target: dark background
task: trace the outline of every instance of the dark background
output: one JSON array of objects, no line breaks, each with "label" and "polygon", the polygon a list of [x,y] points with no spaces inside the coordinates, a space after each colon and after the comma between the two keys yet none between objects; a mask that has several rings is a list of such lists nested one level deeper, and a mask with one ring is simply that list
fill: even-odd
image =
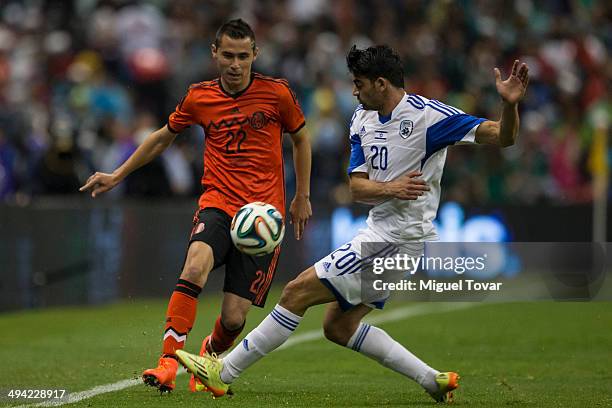
[{"label": "dark background", "polygon": [[[197,125],[182,133],[162,157],[138,171],[103,199],[91,200],[76,191],[93,171],[112,171],[125,160],[151,131],[162,126],[190,84],[216,77],[209,50],[217,27],[229,18],[242,17],[252,25],[261,51],[253,69],[264,74],[288,78],[306,114],[313,148],[312,199],[314,214],[303,242],[298,247],[287,230],[277,283],[285,281],[330,251],[333,240],[353,233],[352,217],[347,225],[332,227],[332,213],[350,205],[346,174],[348,160],[347,125],[356,105],[344,59],[349,47],[386,43],[398,50],[404,62],[406,90],[443,101],[477,116],[498,120],[501,102],[495,91],[493,69],[499,66],[505,78],[515,58],[529,63],[531,79],[527,96],[520,106],[521,126],[517,145],[506,149],[470,146],[450,147],[443,182],[441,207],[455,202],[464,213],[453,220],[460,226],[482,214],[490,219],[470,226],[479,238],[490,236],[492,222],[504,232],[499,238],[508,241],[592,241],[594,180],[605,176],[612,151],[608,143],[612,113],[612,2],[599,0],[430,1],[414,0],[312,0],[256,1],[5,0],[0,2],[0,310],[72,303],[99,303],[130,296],[168,296],[179,273],[200,187],[205,136]],[[287,200],[291,199],[295,186],[290,143],[285,141]],[[367,207],[351,206],[352,215],[365,215]],[[609,180],[600,189],[600,197],[610,196]],[[210,290],[219,286],[219,274],[213,274]],[[460,228],[449,235],[465,239]],[[606,225],[608,238],[612,223]]]}]

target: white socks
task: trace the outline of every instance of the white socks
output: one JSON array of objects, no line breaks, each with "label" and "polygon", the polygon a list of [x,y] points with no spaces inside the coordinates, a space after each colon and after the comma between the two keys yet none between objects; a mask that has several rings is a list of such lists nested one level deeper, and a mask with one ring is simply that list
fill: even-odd
[{"label": "white socks", "polygon": [[221,380],[228,384],[232,382],[246,369],[270,352],[277,348],[284,343],[293,332],[300,322],[302,317],[294,314],[281,306],[277,304],[270,314],[253,330],[243,339],[242,344],[234,348],[223,360],[223,369],[221,373]]},{"label": "white socks", "polygon": [[[253,330],[243,339],[242,343],[234,348],[223,360],[224,364],[221,374],[221,380],[228,384],[233,382],[246,369],[270,352],[274,350],[284,343],[298,326],[302,317],[294,314],[281,306],[277,304],[270,314]],[[384,331],[378,328],[367,324],[361,323],[346,346],[375,360],[384,366],[412,379],[429,391],[433,392],[438,391],[435,376],[438,372],[423,362],[391,337]]]},{"label": "white socks", "polygon": [[361,322],[356,331],[350,339],[346,347],[350,348],[363,354],[377,361],[382,365],[408,377],[412,379],[429,391],[434,393],[438,388],[435,380],[435,376],[438,372],[423,362],[391,337],[384,331],[378,328]]}]

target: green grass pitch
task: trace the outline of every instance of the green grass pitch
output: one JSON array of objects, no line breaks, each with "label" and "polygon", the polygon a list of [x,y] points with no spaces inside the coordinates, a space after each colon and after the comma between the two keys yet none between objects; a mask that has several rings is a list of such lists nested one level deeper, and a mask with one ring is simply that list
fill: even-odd
[{"label": "green grass pitch", "polygon": [[[541,302],[537,303],[477,304],[469,308],[416,316],[380,324],[386,331],[435,368],[458,371],[462,377],[461,386],[456,395],[455,406],[476,407],[520,406],[535,407],[612,407],[612,303],[563,303]],[[0,315],[2,366],[0,389],[5,396],[9,389],[60,388],[75,392],[139,376],[142,370],[155,365],[161,345],[162,322],[166,305],[166,299],[129,301],[102,307],[57,308]],[[362,356],[321,339],[315,339],[273,353],[248,370],[234,385],[235,397],[213,400],[205,393],[192,394],[187,389],[188,375],[179,375],[174,393],[161,396],[153,389],[140,384],[119,391],[102,394],[67,406],[72,407],[217,407],[249,406],[328,407],[431,406],[436,405],[416,384]],[[219,310],[219,297],[204,296],[199,306],[197,322],[187,342],[187,350],[197,352],[202,337],[208,333]],[[317,307],[308,312],[296,335],[319,329],[323,308]],[[247,323],[247,330],[255,326],[274,305],[279,292],[273,292],[265,310],[254,309]],[[392,301],[383,312],[372,312],[371,317],[411,305]],[[0,406],[16,406],[29,401],[12,401],[0,395]]]}]

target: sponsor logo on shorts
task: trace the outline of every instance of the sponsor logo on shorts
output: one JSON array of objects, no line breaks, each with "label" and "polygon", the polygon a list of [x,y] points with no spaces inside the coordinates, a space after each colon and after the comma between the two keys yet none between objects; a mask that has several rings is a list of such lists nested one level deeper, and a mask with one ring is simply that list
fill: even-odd
[{"label": "sponsor logo on shorts", "polygon": [[192,232],[192,236],[200,233],[204,231],[205,227],[205,224],[202,222],[201,221],[198,225],[193,228]]}]

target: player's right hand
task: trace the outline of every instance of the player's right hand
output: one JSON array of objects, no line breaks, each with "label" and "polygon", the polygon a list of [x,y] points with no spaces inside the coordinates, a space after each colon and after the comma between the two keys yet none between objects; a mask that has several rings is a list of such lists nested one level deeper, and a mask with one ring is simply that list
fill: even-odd
[{"label": "player's right hand", "polygon": [[392,193],[395,198],[406,200],[415,200],[426,192],[430,190],[425,181],[421,179],[422,173],[417,171],[413,171],[403,175],[388,183],[388,186],[392,188]]},{"label": "player's right hand", "polygon": [[119,182],[114,175],[100,172],[96,172],[88,178],[87,182],[83,186],[79,188],[79,191],[91,191],[92,198],[95,198],[97,194],[103,193],[111,189],[116,186]]}]

